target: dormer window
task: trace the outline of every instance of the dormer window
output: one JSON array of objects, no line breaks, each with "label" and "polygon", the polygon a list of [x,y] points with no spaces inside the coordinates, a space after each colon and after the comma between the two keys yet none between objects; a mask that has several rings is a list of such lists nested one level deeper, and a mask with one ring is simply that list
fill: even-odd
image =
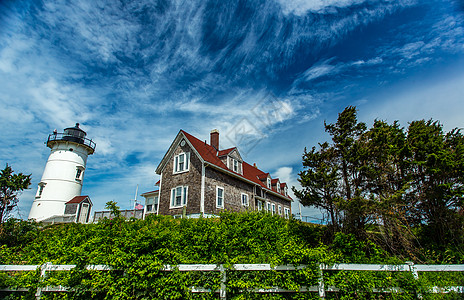
[{"label": "dormer window", "polygon": [[242,174],[242,165],[240,160],[234,158],[229,156],[228,161],[228,167],[233,171],[237,173]]},{"label": "dormer window", "polygon": [[174,173],[180,173],[185,172],[189,170],[189,165],[190,165],[189,161],[190,157],[190,153],[189,152],[185,152],[175,156],[174,159]]},{"label": "dormer window", "polygon": [[277,192],[280,193],[281,191],[280,183],[278,181],[277,183]]},{"label": "dormer window", "polygon": [[284,189],[285,196],[288,196],[287,186],[285,186]]},{"label": "dormer window", "polygon": [[270,190],[271,188],[271,178],[268,177],[267,180],[267,186]]}]

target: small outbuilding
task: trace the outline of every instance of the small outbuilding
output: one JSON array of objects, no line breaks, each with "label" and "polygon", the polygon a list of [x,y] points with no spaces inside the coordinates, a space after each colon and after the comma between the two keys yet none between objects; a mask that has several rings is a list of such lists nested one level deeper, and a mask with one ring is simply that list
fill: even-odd
[{"label": "small outbuilding", "polygon": [[91,209],[93,205],[89,197],[90,196],[77,196],[65,203],[65,210],[64,214],[67,215],[74,215],[75,217],[75,222],[80,223],[88,223],[89,221]]}]

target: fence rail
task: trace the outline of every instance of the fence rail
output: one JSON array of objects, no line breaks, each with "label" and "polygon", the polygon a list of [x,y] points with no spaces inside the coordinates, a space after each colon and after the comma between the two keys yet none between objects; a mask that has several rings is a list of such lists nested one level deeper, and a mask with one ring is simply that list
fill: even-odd
[{"label": "fence rail", "polygon": [[[243,292],[262,293],[296,293],[317,292],[321,298],[325,298],[327,292],[337,292],[341,291],[337,287],[324,285],[324,271],[362,271],[393,272],[411,272],[415,279],[419,278],[418,272],[464,272],[464,265],[417,265],[410,262],[400,265],[368,264],[335,264],[331,265],[323,264],[319,264],[319,277],[317,286],[302,286],[297,290],[289,290],[278,287],[264,288],[254,288],[243,290]],[[219,293],[221,299],[227,299],[226,289],[227,281],[226,271],[293,271],[306,269],[307,265],[285,265],[273,266],[269,264],[235,264],[227,266],[220,264],[181,264],[177,265],[164,265],[160,270],[168,272],[174,271],[187,272],[197,271],[206,272],[221,272],[221,288],[214,291],[200,287],[191,287],[191,293]],[[55,265],[51,263],[46,263],[42,265],[0,265],[0,272],[14,272],[33,271],[40,270],[41,274],[41,281],[46,280],[47,272],[56,271],[69,271],[75,268],[77,265]],[[464,294],[464,286],[439,287],[435,286],[430,288],[429,293],[447,293],[452,292]],[[47,286],[38,288],[35,295],[38,300],[44,292],[68,292],[72,289],[62,286]],[[88,265],[84,268],[88,270],[103,271],[108,271],[113,270],[109,265]],[[373,289],[372,293],[399,293],[404,292],[399,288],[395,287],[391,287],[386,289]],[[18,288],[1,288],[0,292],[22,292],[29,291],[29,289],[20,287]]]}]

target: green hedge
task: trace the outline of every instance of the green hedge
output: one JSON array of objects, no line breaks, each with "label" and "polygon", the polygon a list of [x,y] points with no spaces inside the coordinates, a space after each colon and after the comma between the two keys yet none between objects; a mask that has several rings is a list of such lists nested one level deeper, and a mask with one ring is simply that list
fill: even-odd
[{"label": "green hedge", "polygon": [[[307,269],[290,272],[264,271],[245,272],[227,271],[227,286],[228,298],[235,299],[308,299],[317,298],[317,293],[283,295],[271,294],[260,295],[243,293],[244,289],[258,287],[264,288],[277,286],[289,289],[297,289],[301,286],[317,285],[319,263],[331,264],[336,262],[357,263],[376,263],[395,264],[403,262],[389,255],[370,241],[358,241],[353,236],[338,234],[331,245],[321,244],[324,226],[306,224],[259,212],[241,213],[224,212],[220,218],[176,219],[165,216],[148,216],[146,220],[125,220],[121,219],[105,220],[95,224],[60,224],[42,228],[37,224],[21,221],[11,221],[4,226],[0,240],[0,264],[42,264],[49,261],[55,264],[75,264],[79,267],[70,272],[51,272],[45,281],[39,281],[40,272],[19,272],[12,274],[0,274],[0,287],[10,286],[31,287],[31,292],[10,294],[10,298],[33,298],[37,286],[60,285],[73,287],[73,293],[44,293],[43,299],[86,299],[90,298],[115,299],[217,299],[217,294],[191,294],[191,286],[220,289],[220,272],[165,272],[160,270],[164,264],[220,264],[229,265],[239,263],[269,263],[273,265],[308,265]],[[325,277],[326,285],[336,284],[342,291],[336,294],[328,294],[329,298],[346,299],[356,298],[365,299],[380,297],[367,292],[374,287],[398,286],[409,293],[388,295],[387,299],[414,299],[416,290],[425,288],[431,283],[424,281],[415,281],[410,274],[362,272],[327,272]],[[87,271],[82,268],[88,264],[106,264],[113,267],[115,271]],[[446,283],[463,286],[462,274],[457,274]]]}]

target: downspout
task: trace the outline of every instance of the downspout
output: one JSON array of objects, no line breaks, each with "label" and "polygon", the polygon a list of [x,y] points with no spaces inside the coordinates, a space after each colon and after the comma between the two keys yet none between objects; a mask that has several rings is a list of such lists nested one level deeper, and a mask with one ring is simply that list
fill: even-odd
[{"label": "downspout", "polygon": [[203,162],[202,166],[202,170],[201,185],[201,191],[200,208],[200,215],[204,217],[205,210],[204,206],[205,200],[205,165]]},{"label": "downspout", "polygon": [[161,172],[160,177],[159,191],[158,196],[158,205],[156,215],[159,215],[160,206],[161,202],[161,195],[162,179],[163,175],[162,177],[163,172],[162,174]]}]

